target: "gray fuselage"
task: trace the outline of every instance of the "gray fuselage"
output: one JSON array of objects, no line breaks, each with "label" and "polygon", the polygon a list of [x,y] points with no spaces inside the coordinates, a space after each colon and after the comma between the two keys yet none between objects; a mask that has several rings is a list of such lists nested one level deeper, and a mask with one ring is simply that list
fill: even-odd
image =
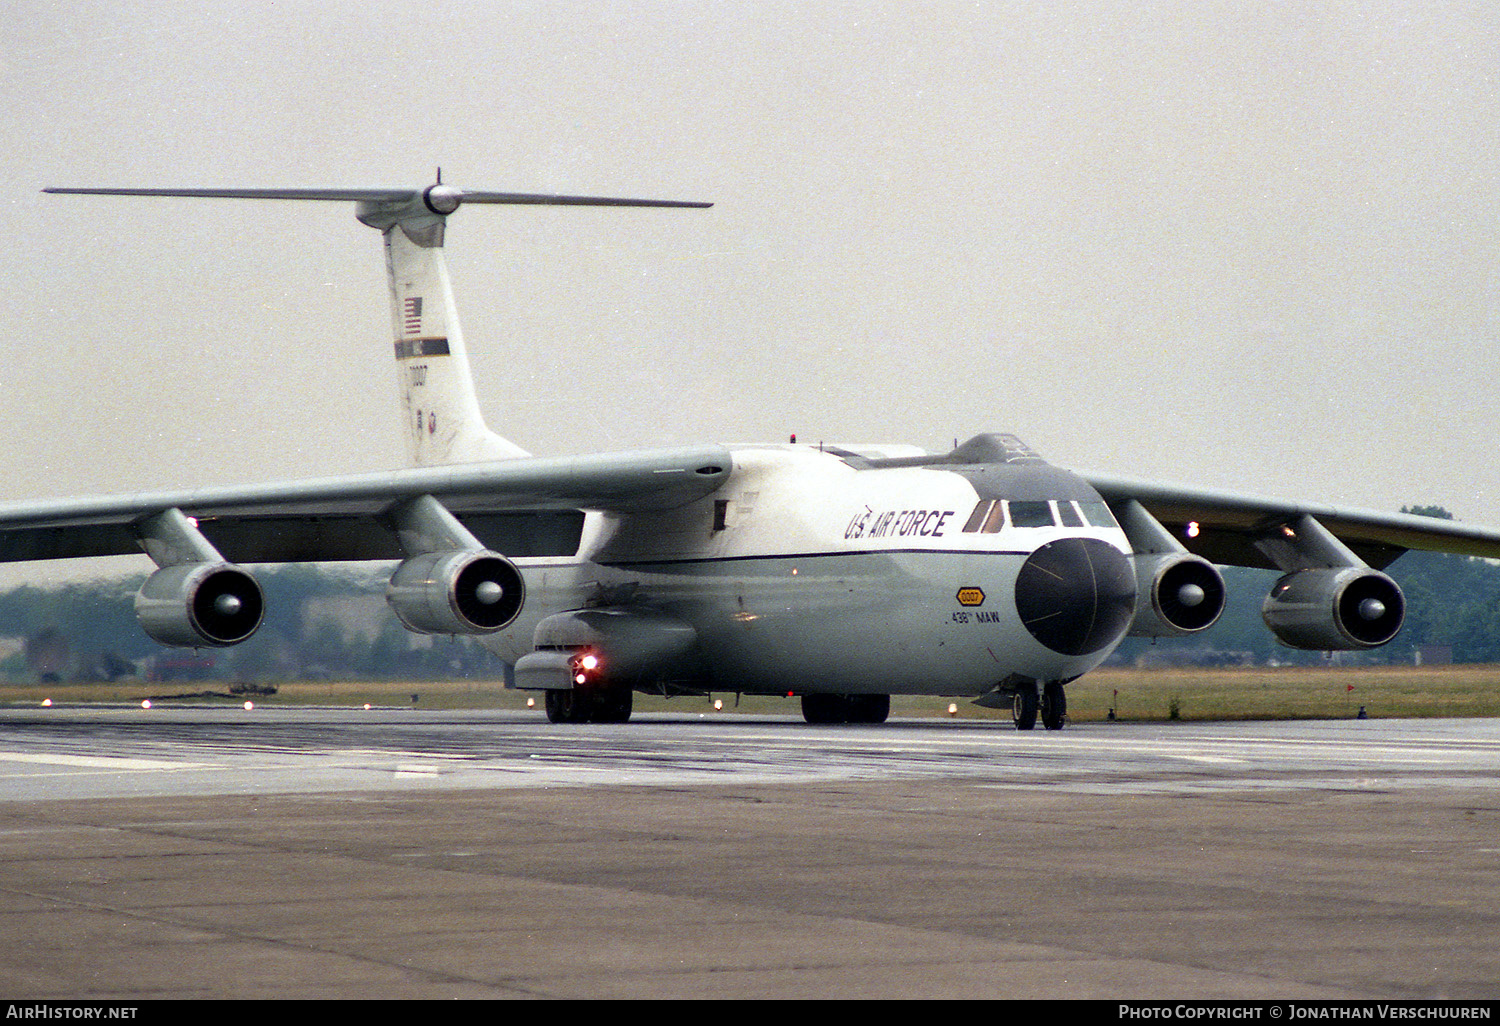
[{"label": "gray fuselage", "polygon": [[1124,634],[1134,612],[1135,586],[1127,540],[1092,489],[1075,475],[1037,460],[956,465],[911,465],[910,459],[865,459],[848,452],[789,446],[733,449],[733,473],[715,494],[675,509],[647,514],[588,514],[576,559],[517,559],[527,581],[527,602],[521,617],[487,643],[509,662],[533,650],[535,628],[543,618],[567,610],[591,607],[651,611],[690,625],[697,637],[691,649],[658,668],[662,681],[703,690],[778,693],[981,695],[1008,680],[1067,681],[1102,663]]}]

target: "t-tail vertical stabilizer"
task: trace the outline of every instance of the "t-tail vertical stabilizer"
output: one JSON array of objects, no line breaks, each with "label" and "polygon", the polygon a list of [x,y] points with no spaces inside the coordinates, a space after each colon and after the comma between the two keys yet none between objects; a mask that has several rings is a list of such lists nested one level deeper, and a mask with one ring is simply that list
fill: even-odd
[{"label": "t-tail vertical stabilizer", "polygon": [[711,204],[694,202],[471,191],[438,183],[423,189],[97,189],[51,188],[52,193],[278,200],[326,200],[356,202],[358,220],[383,232],[392,312],[394,347],[409,461],[419,466],[509,459],[528,455],[525,450],[488,429],[478,404],[443,251],[446,218],[466,203],[544,205],[708,208]]},{"label": "t-tail vertical stabilizer", "polygon": [[529,455],[525,450],[488,429],[478,403],[443,249],[446,214],[433,206],[433,188],[423,195],[420,203],[367,201],[358,205],[358,220],[382,231],[391,304],[394,347],[407,453],[410,464],[421,466],[509,459]]}]

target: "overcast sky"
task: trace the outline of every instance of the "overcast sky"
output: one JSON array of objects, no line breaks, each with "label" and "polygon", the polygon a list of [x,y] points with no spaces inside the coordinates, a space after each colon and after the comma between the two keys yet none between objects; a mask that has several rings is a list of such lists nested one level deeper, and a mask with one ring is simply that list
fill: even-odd
[{"label": "overcast sky", "polygon": [[17,0],[0,51],[8,421],[0,500],[395,468],[403,460],[380,239],[343,205],[41,196],[43,186],[423,186],[435,172],[460,187],[713,200],[708,212],[466,207],[449,224],[448,253],[483,406],[493,427],[540,455],[711,441],[896,441],[938,450],[980,431],[1012,431],[1061,465],[1383,509],[1438,502],[1465,519],[1500,524],[1500,344],[1500,7],[1491,2],[733,2],[103,2]]}]

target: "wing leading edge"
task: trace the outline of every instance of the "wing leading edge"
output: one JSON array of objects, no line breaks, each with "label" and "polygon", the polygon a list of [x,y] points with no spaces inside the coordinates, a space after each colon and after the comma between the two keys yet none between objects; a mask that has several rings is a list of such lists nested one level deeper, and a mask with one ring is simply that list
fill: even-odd
[{"label": "wing leading edge", "polygon": [[570,457],[530,458],[265,484],[80,498],[0,505],[0,562],[141,553],[139,524],[165,511],[181,509],[228,560],[247,563],[393,559],[406,555],[386,515],[397,505],[428,494],[437,499],[481,538],[502,529],[516,555],[550,554],[557,521],[546,514],[594,510],[626,513],[675,507],[713,493],[728,477],[732,460],[727,448],[709,447]]},{"label": "wing leading edge", "polygon": [[1238,493],[1086,472],[1079,473],[1111,504],[1136,500],[1192,553],[1219,565],[1277,568],[1257,543],[1304,516],[1312,517],[1373,568],[1382,569],[1407,550],[1429,550],[1500,559],[1500,530],[1422,516],[1279,500]]}]

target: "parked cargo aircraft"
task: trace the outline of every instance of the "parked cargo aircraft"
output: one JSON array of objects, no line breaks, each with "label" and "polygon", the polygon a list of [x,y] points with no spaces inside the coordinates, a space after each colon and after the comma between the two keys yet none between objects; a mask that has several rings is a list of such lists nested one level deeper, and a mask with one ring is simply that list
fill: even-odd
[{"label": "parked cargo aircraft", "polygon": [[398,559],[386,597],[407,628],[422,633],[479,636],[508,663],[507,685],[543,692],[553,722],[625,721],[636,691],[672,694],[725,691],[799,696],[810,723],[884,721],[892,694],[965,696],[987,705],[1010,704],[1018,728],[1060,728],[1067,717],[1064,685],[1099,665],[1126,635],[1185,636],[1208,629],[1220,615],[1226,591],[1216,563],[1282,570],[1263,606],[1264,622],[1286,645],[1317,650],[1371,648],[1392,640],[1403,622],[1404,596],[1382,569],[1406,549],[1435,549],[1500,558],[1500,531],[1411,516],[1299,503],[1066,470],[1048,463],[1011,434],[980,434],[942,454],[904,446],[716,445],[571,457],[535,457],[487,429],[477,404],[443,253],[445,221],[463,205],[481,203],[694,207],[708,204],[467,191],[442,184],[416,190],[48,189],[60,193],[354,202],[358,219],[384,234],[400,405],[411,467],[390,472],[268,484],[10,504],[0,508],[0,559],[10,561],[145,552],[157,565],[135,599],[140,624],[151,637],[170,646],[231,646],[251,636],[262,620],[263,595],[244,563]]}]

